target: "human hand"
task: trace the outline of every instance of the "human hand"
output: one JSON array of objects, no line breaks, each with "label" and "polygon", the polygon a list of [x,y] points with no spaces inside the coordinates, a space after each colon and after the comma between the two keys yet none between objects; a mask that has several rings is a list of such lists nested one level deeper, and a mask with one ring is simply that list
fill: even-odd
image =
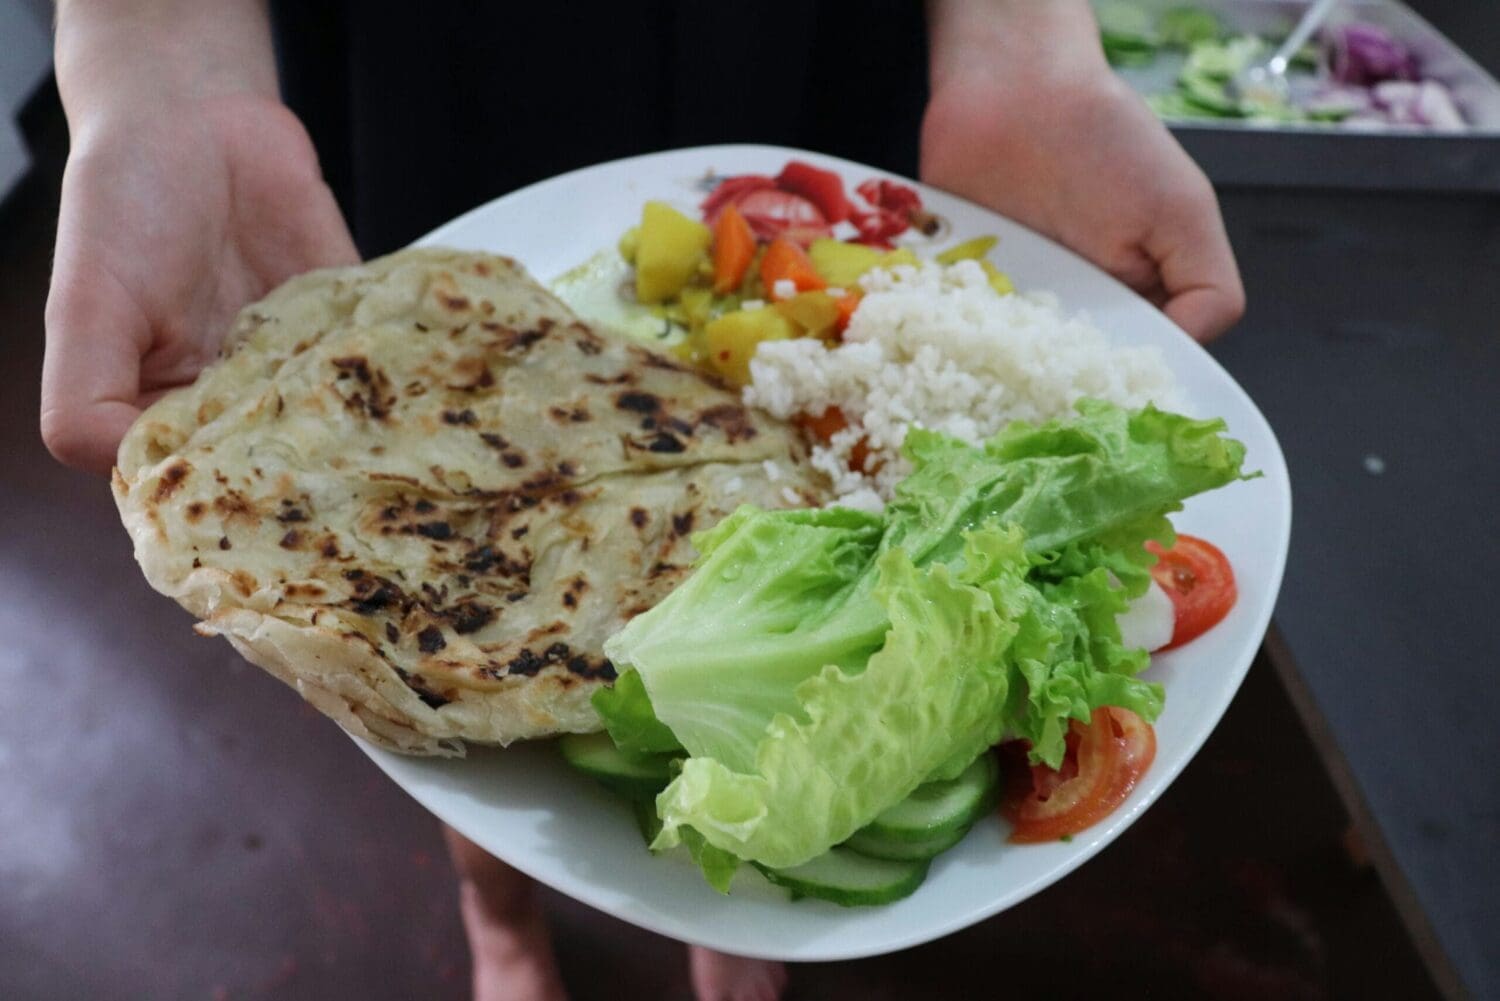
[{"label": "human hand", "polygon": [[1244,292],[1211,185],[1148,107],[1110,71],[1102,55],[1091,13],[1083,0],[937,0],[932,5],[932,92],[922,132],[922,180],[987,206],[1066,245],[1148,298],[1197,340],[1208,340],[1226,331],[1244,312]]},{"label": "human hand", "polygon": [[[42,381],[41,431],[48,447],[64,464],[107,474],[123,434],[142,409],[168,389],[188,383],[215,357],[235,312],[284,280],[310,268],[356,262],[359,258],[331,193],[322,180],[311,143],[297,119],[276,98],[270,45],[258,4],[238,4],[228,13],[252,17],[237,25],[220,10],[215,30],[238,29],[225,48],[214,51],[213,38],[150,34],[138,21],[122,37],[119,24],[81,23],[95,8],[59,10],[58,73],[73,140],[64,177],[54,269],[46,314],[47,342]],[[124,45],[129,57],[111,65],[102,53]],[[178,16],[175,29],[192,20]]]}]

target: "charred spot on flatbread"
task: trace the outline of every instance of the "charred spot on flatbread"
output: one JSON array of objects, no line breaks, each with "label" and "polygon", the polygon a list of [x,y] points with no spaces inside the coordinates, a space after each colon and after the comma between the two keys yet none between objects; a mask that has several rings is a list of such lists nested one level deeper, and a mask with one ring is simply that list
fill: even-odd
[{"label": "charred spot on flatbread", "polygon": [[482,254],[416,249],[347,269],[300,276],[241,313],[220,357],[191,387],[166,395],[127,434],[112,485],[147,580],[200,617],[199,632],[221,635],[354,733],[383,746],[414,753],[460,753],[465,741],[491,743],[599,728],[589,696],[616,676],[601,649],[606,638],[681,582],[695,558],[690,538],[746,502],[767,507],[820,503],[827,496],[796,432],[748,408],[711,377],[581,321],[508,259]]}]

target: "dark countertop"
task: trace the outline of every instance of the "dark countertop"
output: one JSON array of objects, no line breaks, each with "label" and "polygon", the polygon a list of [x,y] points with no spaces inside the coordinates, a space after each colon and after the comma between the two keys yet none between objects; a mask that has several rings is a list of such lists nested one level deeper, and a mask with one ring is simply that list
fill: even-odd
[{"label": "dark countertop", "polygon": [[1494,733],[1500,705],[1494,629],[1500,538],[1495,519],[1500,477],[1500,199],[1299,192],[1236,191],[1223,194],[1226,217],[1246,280],[1251,308],[1241,328],[1213,351],[1256,400],[1280,436],[1292,476],[1294,507],[1292,550],[1276,618],[1307,694],[1312,727],[1345,759],[1368,835],[1399,901],[1409,892],[1424,914],[1410,913],[1421,941],[1423,916],[1461,980],[1476,997],[1500,997],[1500,871],[1493,858],[1500,839],[1500,746]]},{"label": "dark countertop", "polygon": [[[1500,494],[1500,195],[1422,193],[1420,176],[1402,178],[1402,190],[1220,189],[1227,224],[1245,277],[1251,307],[1244,323],[1212,351],[1255,399],[1279,434],[1291,472],[1294,510],[1292,548],[1270,648],[1388,886],[1445,994],[1500,998],[1500,868],[1492,858],[1500,840],[1500,690],[1493,679],[1499,646],[1490,628],[1500,536],[1493,511]],[[1460,0],[1407,0],[1411,6],[1495,75],[1500,75],[1500,5]],[[1311,176],[1318,173],[1311,142],[1292,150],[1270,136],[1247,155],[1293,160]],[[1432,157],[1483,156],[1491,174],[1500,167],[1500,143],[1427,146]],[[1408,155],[1391,155],[1367,164],[1372,175],[1424,167]],[[1345,149],[1347,155],[1380,155],[1378,143]]]}]

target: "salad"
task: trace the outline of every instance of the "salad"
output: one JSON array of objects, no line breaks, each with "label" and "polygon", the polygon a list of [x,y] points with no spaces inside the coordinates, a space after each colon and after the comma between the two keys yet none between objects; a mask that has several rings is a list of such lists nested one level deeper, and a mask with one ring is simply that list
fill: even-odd
[{"label": "salad", "polygon": [[1182,65],[1171,88],[1149,95],[1148,102],[1161,117],[1171,120],[1239,119],[1274,124],[1340,124],[1352,128],[1412,127],[1444,131],[1462,130],[1467,125],[1449,87],[1425,74],[1416,53],[1380,25],[1355,20],[1326,28],[1319,43],[1305,47],[1293,61],[1289,72],[1290,93],[1286,100],[1236,98],[1229,84],[1245,67],[1270,56],[1280,39],[1229,30],[1212,11],[1192,6],[1172,7],[1154,18],[1141,5],[1124,0],[1097,4],[1102,43],[1112,66],[1133,71],[1176,57]]},{"label": "salad", "polygon": [[[746,506],[693,540],[700,555],[690,578],[605,643],[619,680],[593,699],[607,732],[561,739],[565,759],[630,801],[653,851],[683,847],[715,888],[726,893],[736,873],[747,866],[796,894],[857,906],[906,897],[920,885],[933,858],[957,844],[997,803],[1017,844],[1067,838],[1109,816],[1151,766],[1164,690],[1141,677],[1152,646],[1186,644],[1226,616],[1235,601],[1233,573],[1224,555],[1206,541],[1176,535],[1168,518],[1189,497],[1242,479],[1243,448],[1218,421],[1086,398],[1066,417],[1010,423],[973,441],[913,423],[899,446],[905,473],[875,511],[844,506],[770,511]],[[753,382],[752,362],[764,343],[800,339],[836,352],[862,306],[892,276],[947,266],[978,274],[994,301],[1023,294],[986,258],[995,238],[971,240],[928,262],[894,238],[942,229],[912,189],[885,180],[860,185],[849,199],[837,174],[793,161],[775,178],[731,178],[714,186],[695,219],[663,203],[646,203],[640,224],[621,241],[635,310],[653,318],[654,337],[734,385]],[[804,425],[816,442],[824,415],[806,414]]]}]

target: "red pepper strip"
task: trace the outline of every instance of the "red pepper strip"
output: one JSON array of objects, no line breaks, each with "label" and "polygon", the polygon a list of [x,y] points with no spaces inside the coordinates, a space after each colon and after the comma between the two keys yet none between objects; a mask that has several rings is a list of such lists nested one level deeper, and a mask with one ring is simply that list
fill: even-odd
[{"label": "red pepper strip", "polygon": [[857,210],[849,217],[858,232],[854,242],[884,249],[891,249],[890,239],[908,230],[910,224],[907,218],[890,211],[877,209],[869,212],[861,212]]},{"label": "red pepper strip", "polygon": [[781,190],[802,196],[816,205],[828,223],[838,223],[849,217],[852,207],[845,193],[842,179],[834,172],[814,167],[804,162],[794,160],[788,162],[774,181]]},{"label": "red pepper strip", "polygon": [[906,231],[911,225],[913,215],[922,210],[920,195],[909,186],[887,180],[871,179],[860,184],[856,189],[857,193],[873,207],[866,213],[852,207],[849,219],[859,232],[855,242],[889,249],[891,239]]},{"label": "red pepper strip", "polygon": [[888,180],[871,178],[856,187],[857,193],[874,208],[889,210],[902,215],[907,215],[922,208],[921,198],[917,191],[910,186]]}]

